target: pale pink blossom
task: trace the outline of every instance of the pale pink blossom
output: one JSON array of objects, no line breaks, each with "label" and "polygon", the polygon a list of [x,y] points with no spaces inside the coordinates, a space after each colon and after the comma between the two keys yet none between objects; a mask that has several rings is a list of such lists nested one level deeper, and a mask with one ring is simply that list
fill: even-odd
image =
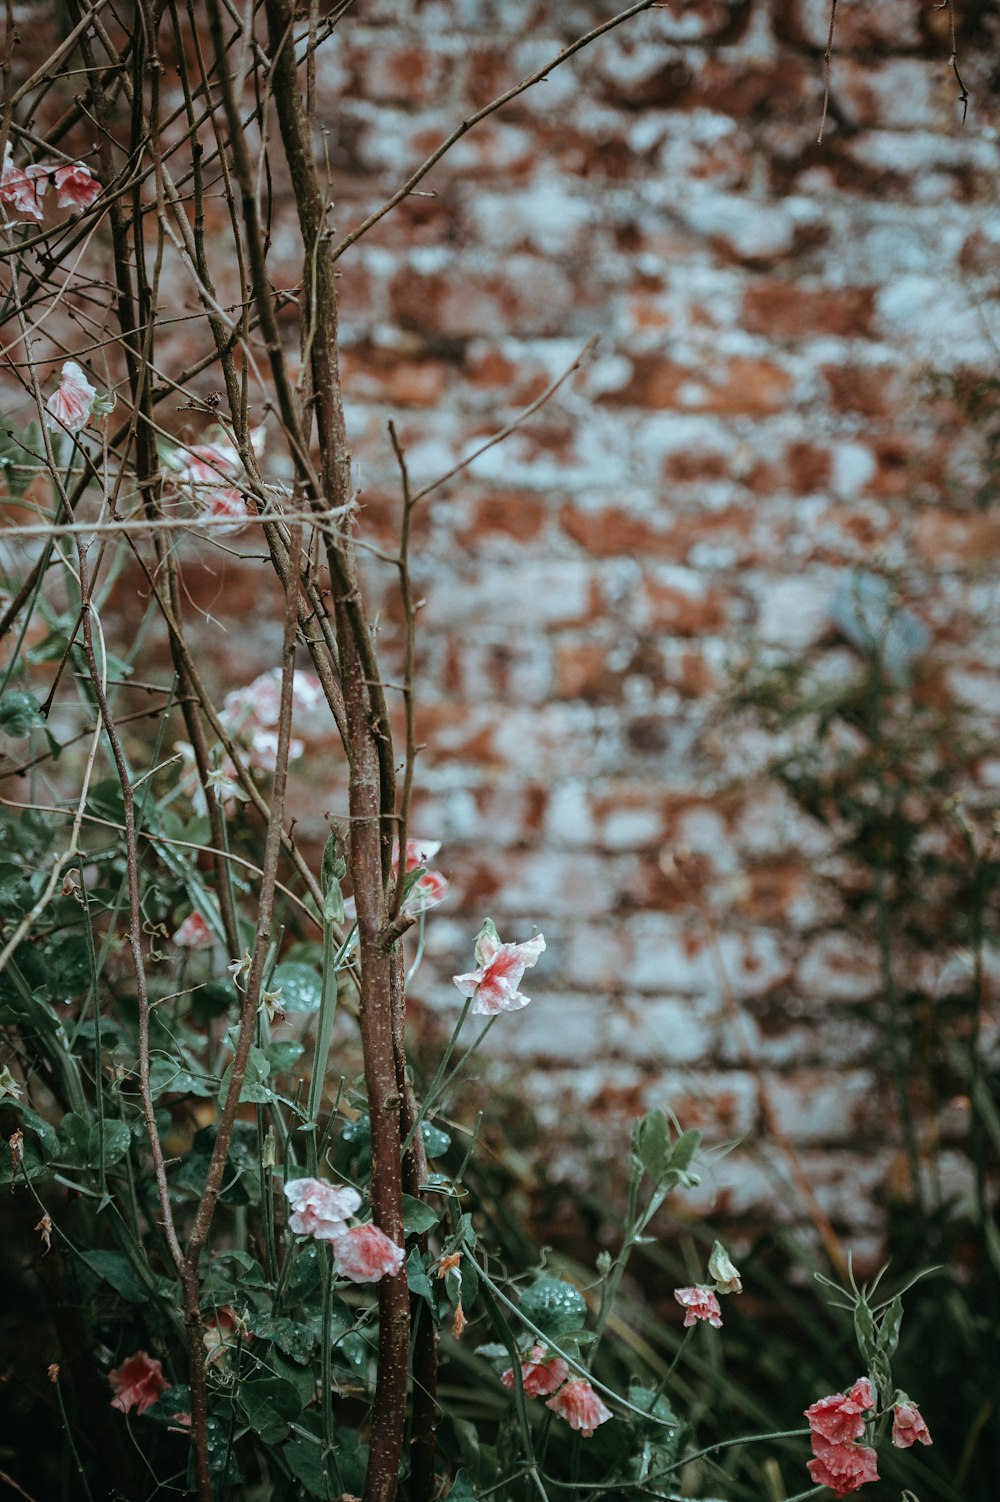
[{"label": "pale pink blossom", "polygon": [[335,1185],[309,1177],[285,1182],[284,1192],[289,1201],[292,1212],[288,1222],[290,1229],[297,1234],[310,1235],[319,1240],[335,1241],[347,1231],[347,1218],[356,1213],[361,1203],[361,1197],[353,1188]]},{"label": "pale pink blossom", "polygon": [[698,1321],[706,1321],[715,1328],[722,1328],[721,1309],[714,1291],[703,1286],[692,1286],[674,1290],[674,1299],[686,1309],[683,1327],[691,1327]]},{"label": "pale pink blossom", "polygon": [[834,1394],[820,1399],[804,1411],[810,1430],[827,1444],[842,1445],[860,1437],[864,1433],[865,1423],[864,1413],[875,1406],[869,1378],[860,1378],[847,1393]]},{"label": "pale pink blossom", "polygon": [[522,943],[502,943],[491,920],[487,919],[477,939],[475,950],[476,970],[453,977],[453,982],[462,995],[472,998],[471,1013],[479,1015],[492,1015],[521,1009],[529,1004],[530,999],[520,993],[518,988],[526,968],[533,967],[546,946],[541,933]]},{"label": "pale pink blossom", "polygon": [[891,1443],[898,1448],[910,1448],[916,1441],[926,1446],[933,1443],[927,1426],[917,1406],[901,1394],[902,1400],[894,1405]]},{"label": "pale pink blossom", "polygon": [[210,947],[215,941],[214,936],[200,913],[194,910],[182,922],[172,936],[174,942],[178,947],[194,950]]},{"label": "pale pink blossom", "polygon": [[[525,1394],[529,1397],[547,1396],[555,1392],[569,1378],[569,1368],[565,1360],[555,1356],[545,1360],[545,1346],[536,1343],[531,1350],[526,1360],[520,1364],[522,1383]],[[514,1388],[514,1377],[512,1368],[502,1373],[500,1380],[507,1388]]]},{"label": "pale pink blossom", "polygon": [[26,217],[40,222],[44,216],[40,200],[47,190],[49,169],[33,165],[24,169],[16,168],[13,164],[10,147],[8,144],[0,174],[0,200],[12,213],[9,217]]},{"label": "pale pink blossom", "polygon": [[[250,734],[255,729],[272,729],[277,726],[280,715],[281,687],[282,673],[277,667],[261,674],[248,685],[227,694],[223,702],[222,719],[235,733]],[[292,676],[292,714],[308,715],[316,712],[325,701],[318,678],[311,672],[295,669]]]},{"label": "pale pink blossom", "polygon": [[46,402],[46,425],[53,430],[66,429],[73,433],[79,432],[86,424],[92,412],[97,394],[96,388],[92,386],[79,364],[73,360],[63,363],[60,384]]},{"label": "pale pink blossom", "polygon": [[211,516],[230,518],[233,525],[215,526],[212,531],[223,534],[238,533],[248,524],[247,510],[241,491],[230,482],[240,473],[239,453],[227,443],[209,442],[195,447],[176,457],[182,479],[191,490],[195,498]]},{"label": "pale pink blossom", "polygon": [[[405,872],[409,873],[419,868],[424,868],[422,874],[410,889],[402,906],[402,911],[409,915],[416,915],[437,905],[444,899],[450,882],[441,872],[429,868],[429,862],[440,849],[440,842],[415,839],[406,839]],[[393,872],[398,873],[399,855],[399,842],[394,842],[392,853]]]},{"label": "pale pink blossom", "polygon": [[333,1247],[337,1272],[354,1283],[376,1282],[387,1276],[393,1276],[400,1271],[404,1260],[404,1250],[375,1225],[368,1223],[349,1228],[335,1240]]},{"label": "pale pink blossom", "polygon": [[57,208],[71,208],[79,212],[88,208],[101,193],[101,183],[94,178],[90,169],[80,162],[54,169],[54,183],[57,195]]},{"label": "pale pink blossom", "polygon": [[825,1444],[820,1436],[813,1434],[814,1458],[806,1464],[813,1481],[818,1485],[831,1487],[838,1498],[857,1490],[865,1484],[879,1480],[876,1450],[851,1443]]},{"label": "pale pink blossom", "polygon": [[581,1431],[584,1437],[591,1437],[598,1425],[614,1417],[586,1379],[575,1378],[568,1381],[546,1402],[546,1406],[568,1422],[572,1428]]},{"label": "pale pink blossom", "polygon": [[172,1385],[163,1378],[161,1361],[150,1357],[146,1351],[138,1351],[117,1368],[108,1374],[108,1379],[115,1394],[110,1405],[127,1414],[134,1407],[139,1416],[157,1402],[161,1393]]}]

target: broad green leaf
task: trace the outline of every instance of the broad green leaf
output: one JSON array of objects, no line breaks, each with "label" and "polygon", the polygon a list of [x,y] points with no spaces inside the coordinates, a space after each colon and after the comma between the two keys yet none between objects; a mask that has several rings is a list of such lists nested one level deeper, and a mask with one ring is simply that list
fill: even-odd
[{"label": "broad green leaf", "polygon": [[283,1352],[299,1363],[305,1363],[311,1355],[315,1344],[315,1336],[307,1326],[287,1318],[274,1318],[270,1316],[250,1316],[249,1327],[255,1336],[270,1340]]},{"label": "broad green leaf", "polygon": [[244,1381],[238,1389],[238,1400],[250,1425],[265,1444],[278,1444],[287,1436],[289,1423],[298,1417],[302,1410],[302,1404],[296,1386],[282,1378],[267,1378],[263,1380]]},{"label": "broad green leaf", "polygon": [[425,1298],[433,1303],[433,1288],[425,1270],[422,1258],[417,1247],[412,1247],[407,1257],[406,1266],[407,1286],[412,1293]]},{"label": "broad green leaf", "polygon": [[127,1302],[139,1304],[146,1302],[150,1296],[150,1288],[141,1278],[125,1255],[114,1250],[79,1250],[79,1257],[96,1275],[109,1285]]},{"label": "broad green leaf", "polygon": [[268,990],[281,990],[280,1007],[285,1013],[307,1013],[319,1010],[322,997],[322,981],[320,975],[313,968],[298,961],[287,961],[278,965],[273,971]]},{"label": "broad green leaf", "polygon": [[43,718],[39,703],[30,693],[19,691],[10,691],[0,695],[0,729],[12,737],[19,738],[27,735],[33,726],[42,722]]},{"label": "broad green leaf", "polygon": [[898,1345],[903,1314],[902,1298],[897,1295],[886,1310],[880,1324],[877,1341],[877,1347],[880,1355],[890,1361],[896,1351]]},{"label": "broad green leaf", "polygon": [[420,1234],[431,1229],[439,1221],[439,1214],[424,1202],[405,1193],[402,1197],[403,1229],[406,1234]]},{"label": "broad green leaf", "polygon": [[325,1462],[323,1446],[319,1440],[312,1441],[297,1438],[286,1443],[280,1452],[292,1475],[310,1496],[328,1502],[333,1494],[332,1468]]},{"label": "broad green leaf", "polygon": [[[249,1051],[247,1066],[240,1094],[240,1102],[264,1104],[273,1101],[273,1093],[265,1083],[270,1073],[270,1066],[263,1050],[253,1045]],[[218,1092],[219,1105],[224,1105],[229,1090],[233,1066],[231,1062],[224,1073]]]},{"label": "broad green leaf", "polygon": [[430,1122],[424,1121],[420,1124],[426,1154],[429,1159],[434,1159],[441,1156],[450,1148],[452,1139],[449,1134]]},{"label": "broad green leaf", "polygon": [[662,1111],[655,1109],[647,1113],[636,1125],[633,1136],[634,1153],[653,1181],[661,1179],[670,1164],[670,1129],[668,1121]]},{"label": "broad green leaf", "polygon": [[130,1145],[131,1133],[127,1124],[115,1118],[105,1118],[102,1129],[96,1118],[67,1113],[60,1124],[59,1136],[63,1146],[60,1160],[74,1166],[89,1168],[111,1167],[124,1157]]}]

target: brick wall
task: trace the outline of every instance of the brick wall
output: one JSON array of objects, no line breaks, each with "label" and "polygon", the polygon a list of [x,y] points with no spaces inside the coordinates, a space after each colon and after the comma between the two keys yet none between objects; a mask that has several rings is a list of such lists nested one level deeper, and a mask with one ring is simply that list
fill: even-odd
[{"label": "brick wall", "polygon": [[[400,506],[386,419],[395,418],[416,486],[443,472],[543,391],[595,334],[597,354],[527,425],[424,503],[417,528],[421,761],[414,833],[441,839],[452,896],[428,925],[427,959],[415,987],[415,1016],[429,1031],[458,1014],[450,974],[469,967],[472,935],[487,912],[508,938],[543,930],[549,950],[530,980],[531,1008],[496,1025],[488,1045],[497,1073],[532,1101],[557,1166],[576,1172],[588,1151],[621,1157],[629,1117],[649,1105],[669,1106],[716,1141],[760,1133],[759,1076],[828,1213],[863,1251],[879,1238],[870,1206],[899,1165],[876,1014],[883,998],[876,943],[851,916],[835,830],[804,814],[763,770],[780,739],[749,715],[725,716],[740,664],[810,659],[834,680],[859,665],[829,613],[857,567],[890,575],[929,637],[919,668],[943,703],[964,704],[996,731],[996,514],[973,504],[990,445],[930,376],[991,371],[1000,334],[996,15],[986,4],[958,4],[962,74],[972,94],[965,126],[948,62],[947,12],[913,0],[841,0],[826,138],[818,145],[827,0],[680,0],[622,27],[467,135],[420,188],[340,262],[346,393],[367,538],[392,548]],[[318,80],[340,232],[360,222],[456,124],[614,11],[602,0],[569,7],[537,0],[360,0],[319,56]],[[188,590],[213,613],[199,633],[228,688],[274,662],[280,626],[259,599],[261,566],[213,560],[210,570],[188,569]],[[319,839],[336,804],[337,757],[316,741],[295,789],[302,835]],[[737,1217],[788,1202],[749,1149],[722,1164],[720,1208]],[[391,571],[372,561],[368,582],[388,662],[397,662],[401,627]],[[294,285],[301,271],[278,217],[271,256],[274,285]],[[963,1158],[944,1160],[961,1188]]]},{"label": "brick wall", "polygon": [[[876,944],[848,915],[834,855],[836,836],[760,775],[775,740],[744,716],[737,731],[720,713],[741,661],[819,660],[833,676],[858,667],[828,613],[856,567],[889,572],[930,639],[920,664],[943,696],[995,719],[997,521],[971,503],[984,446],[927,374],[992,369],[1000,330],[997,102],[987,7],[961,7],[962,71],[973,98],[964,128],[948,57],[945,12],[908,2],[842,4],[825,142],[818,146],[826,0],[706,1],[648,13],[612,35],[468,135],[408,202],[344,258],[342,292],[349,414],[369,536],[391,545],[399,499],[385,421],[395,417],[418,486],[444,471],[542,391],[595,333],[597,355],[530,423],[426,502],[419,532],[421,777],[415,833],[441,838],[453,896],[428,926],[428,958],[415,990],[429,1017],[455,1015],[449,974],[468,965],[471,934],[487,911],[510,938],[542,928],[550,949],[530,983],[531,1009],[497,1024],[488,1046],[499,1073],[531,1099],[559,1168],[578,1168],[584,1120],[609,1159],[621,1155],[629,1115],[665,1104],[718,1140],[761,1132],[757,1069],[826,1211],[863,1252],[879,1239],[875,1200],[899,1167],[876,1012],[883,999]],[[612,7],[443,3],[360,5],[321,69],[340,230],[359,222],[460,119],[531,71]],[[736,1217],[775,1203],[774,1180],[749,1149],[722,1165],[720,1209]],[[390,578],[372,569],[390,659],[400,634]],[[693,886],[675,880],[677,849]],[[962,1158],[945,1160],[961,1188]]]}]

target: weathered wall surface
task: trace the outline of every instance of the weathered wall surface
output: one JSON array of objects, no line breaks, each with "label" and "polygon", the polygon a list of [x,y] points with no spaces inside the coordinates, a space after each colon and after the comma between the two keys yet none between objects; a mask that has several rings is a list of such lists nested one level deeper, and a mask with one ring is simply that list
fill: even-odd
[{"label": "weathered wall surface", "polygon": [[[626,1117],[651,1104],[669,1105],[718,1140],[760,1130],[758,1082],[748,1065],[747,1038],[775,1109],[827,1209],[855,1240],[877,1234],[866,1200],[895,1172],[897,1152],[876,1011],[885,1002],[874,935],[860,934],[836,888],[832,832],[755,776],[774,743],[744,718],[736,729],[718,716],[737,663],[815,656],[833,677],[857,669],[828,613],[857,566],[889,573],[931,638],[922,666],[940,697],[995,716],[997,521],[973,504],[984,440],[928,382],[929,373],[993,368],[1000,329],[997,101],[986,7],[963,8],[961,64],[973,100],[963,128],[943,12],[912,3],[842,5],[825,140],[818,146],[827,4],[705,1],[644,14],[472,131],[406,202],[341,262],[347,396],[367,527],[391,545],[399,493],[384,423],[395,417],[417,486],[437,476],[539,394],[595,333],[596,358],[524,428],[427,501],[419,531],[421,788],[415,832],[441,838],[453,895],[429,925],[428,961],[416,988],[428,1007],[453,1016],[450,973],[467,967],[471,936],[486,911],[511,938],[541,927],[550,949],[528,985],[532,1007],[497,1024],[490,1046],[558,1137],[588,1118],[622,1149]],[[320,69],[340,231],[358,223],[459,120],[538,66],[613,7],[456,3],[360,5]],[[773,1186],[747,1153],[724,1163],[722,1205],[735,1215],[773,1199]],[[670,872],[680,847],[704,910]],[[398,641],[398,610],[386,588],[383,645]]]}]

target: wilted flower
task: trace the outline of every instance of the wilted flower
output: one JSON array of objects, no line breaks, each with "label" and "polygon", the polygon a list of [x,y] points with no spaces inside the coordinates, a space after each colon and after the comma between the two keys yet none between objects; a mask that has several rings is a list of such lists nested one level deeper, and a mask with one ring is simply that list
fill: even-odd
[{"label": "wilted flower", "polygon": [[404,1249],[394,1242],[376,1225],[369,1223],[350,1228],[336,1238],[333,1247],[337,1270],[342,1276],[355,1283],[375,1282],[399,1272],[404,1260]]},{"label": "wilted flower", "polygon": [[589,1382],[581,1377],[566,1382],[547,1402],[546,1406],[555,1412],[586,1437],[590,1437],[600,1424],[612,1418],[613,1414],[602,1401]]},{"label": "wilted flower", "polygon": [[804,1411],[810,1430],[827,1444],[838,1445],[846,1444],[862,1435],[865,1427],[864,1413],[875,1406],[870,1383],[867,1378],[860,1378],[847,1393],[834,1394],[820,1399]]},{"label": "wilted flower", "polygon": [[209,442],[178,453],[172,457],[182,479],[191,490],[195,499],[214,517],[227,517],[232,519],[232,525],[219,526],[212,530],[222,533],[237,533],[247,525],[247,513],[242,494],[231,482],[239,473],[241,467],[237,451],[229,443]]},{"label": "wilted flower", "polygon": [[171,1385],[162,1375],[162,1363],[144,1351],[138,1351],[107,1376],[115,1394],[110,1405],[126,1413],[134,1407],[139,1416],[157,1402],[161,1393],[169,1389]]},{"label": "wilted flower", "polygon": [[60,384],[46,402],[46,425],[53,430],[66,429],[73,433],[79,432],[86,424],[92,412],[98,391],[88,380],[85,373],[77,362],[71,360],[63,363]]},{"label": "wilted flower", "polygon": [[815,1434],[813,1438],[814,1459],[806,1464],[814,1483],[831,1487],[838,1498],[857,1490],[867,1483],[878,1480],[877,1457],[874,1449],[849,1443],[843,1444],[824,1444]]},{"label": "wilted flower", "polygon": [[472,998],[471,1013],[479,1015],[492,1015],[520,1009],[529,1004],[530,998],[522,995],[518,989],[526,968],[533,967],[546,946],[542,934],[520,944],[501,944],[496,928],[490,919],[486,919],[476,943],[475,958],[478,967],[475,971],[453,977],[453,982],[462,994]]},{"label": "wilted flower", "polygon": [[101,193],[101,184],[96,180],[88,167],[80,162],[54,169],[54,182],[57,195],[57,207],[82,211],[89,207]]},{"label": "wilted flower", "polygon": [[181,923],[172,936],[173,941],[178,947],[194,950],[210,947],[215,941],[214,936],[201,914],[197,911],[193,911]]},{"label": "wilted flower", "polygon": [[288,1223],[291,1230],[297,1234],[310,1235],[320,1240],[335,1241],[347,1231],[347,1220],[360,1207],[361,1197],[354,1189],[346,1186],[336,1186],[310,1177],[285,1182],[284,1191],[292,1210]]},{"label": "wilted flower", "polygon": [[728,1253],[722,1243],[716,1240],[707,1264],[707,1271],[715,1283],[716,1294],[742,1293],[741,1275],[731,1260]]},{"label": "wilted flower", "polygon": [[[532,1348],[527,1358],[520,1366],[522,1382],[525,1394],[530,1397],[546,1396],[555,1392],[569,1378],[569,1367],[561,1357],[545,1358],[545,1347],[537,1343]],[[502,1373],[500,1380],[507,1388],[514,1388],[514,1377],[512,1368]]]},{"label": "wilted flower", "polygon": [[926,1424],[917,1406],[909,1401],[905,1394],[900,1394],[900,1401],[894,1404],[891,1443],[898,1448],[910,1448],[916,1441],[927,1446],[933,1443]]},{"label": "wilted flower", "polygon": [[226,1361],[230,1350],[242,1341],[252,1339],[252,1335],[246,1328],[245,1323],[230,1305],[223,1305],[206,1322],[206,1327],[202,1339],[206,1352],[206,1365],[218,1365]]},{"label": "wilted flower", "polygon": [[721,1310],[716,1295],[712,1290],[702,1286],[693,1286],[674,1290],[674,1299],[687,1310],[683,1323],[685,1328],[692,1326],[699,1320],[706,1321],[715,1328],[722,1328]]}]

